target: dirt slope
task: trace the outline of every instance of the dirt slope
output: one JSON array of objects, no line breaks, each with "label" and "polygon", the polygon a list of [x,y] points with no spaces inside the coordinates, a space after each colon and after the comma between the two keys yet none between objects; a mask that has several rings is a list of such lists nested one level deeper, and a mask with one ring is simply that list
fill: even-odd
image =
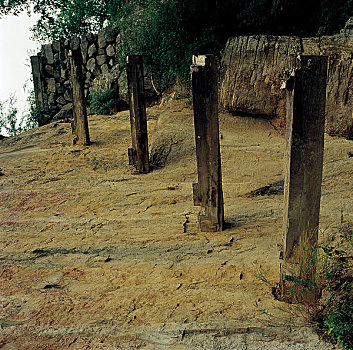
[{"label": "dirt slope", "polygon": [[[71,146],[70,124],[53,123],[0,142],[0,256],[0,349],[315,349],[333,349],[333,345],[323,343],[310,329],[300,327],[308,324],[296,308],[274,300],[270,289],[255,276],[262,270],[272,285],[278,281],[278,259],[281,234],[283,195],[245,196],[248,192],[282,179],[285,140],[266,121],[222,115],[220,123],[225,212],[228,228],[222,233],[183,233],[186,217],[197,210],[192,204],[192,184],[196,179],[196,163],[192,111],[183,101],[148,109],[151,158],[161,166],[147,175],[136,175],[127,162],[127,150],[130,144],[128,111],[112,116],[93,116],[88,119],[93,145],[86,147]],[[353,151],[353,142],[327,136],[326,140],[321,227],[332,235],[342,222],[353,221],[352,188],[353,159],[347,155]]]}]

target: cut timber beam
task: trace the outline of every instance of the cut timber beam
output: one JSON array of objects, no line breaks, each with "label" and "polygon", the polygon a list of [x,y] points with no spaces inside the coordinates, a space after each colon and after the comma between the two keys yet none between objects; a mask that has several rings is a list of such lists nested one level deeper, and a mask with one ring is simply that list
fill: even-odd
[{"label": "cut timber beam", "polygon": [[129,164],[134,165],[139,173],[149,173],[149,161],[148,142],[147,125],[146,108],[144,87],[144,83],[143,60],[142,56],[127,56],[127,69],[128,91],[129,95],[130,117],[131,128],[132,148],[128,149],[129,159]]},{"label": "cut timber beam", "polygon": [[193,56],[193,65],[191,66],[195,131],[198,177],[198,183],[193,185],[194,197],[194,204],[202,206],[199,216],[200,231],[222,231],[224,224],[224,217],[221,166],[219,134],[218,105],[218,75],[217,60],[215,56],[211,55]]},{"label": "cut timber beam", "polygon": [[73,113],[73,117],[72,130],[74,137],[73,143],[79,145],[89,145],[90,143],[87,115],[86,100],[84,93],[84,80],[82,72],[82,55],[79,44],[79,38],[72,39],[71,48],[68,52],[68,57],[70,68],[70,81],[72,89]]},{"label": "cut timber beam", "polygon": [[328,58],[324,56],[300,56],[292,59],[292,75],[287,82],[287,144],[285,174],[285,187],[283,233],[283,263],[281,267],[281,281],[282,295],[285,291],[284,287],[285,279],[290,277],[300,260],[311,258],[302,255],[306,252],[315,251],[318,238],[319,219],[323,161],[326,94],[326,85]]}]

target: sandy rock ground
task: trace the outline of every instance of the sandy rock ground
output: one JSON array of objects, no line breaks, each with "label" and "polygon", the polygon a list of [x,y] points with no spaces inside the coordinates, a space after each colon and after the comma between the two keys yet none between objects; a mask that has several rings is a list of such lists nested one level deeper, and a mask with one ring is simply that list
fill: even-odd
[{"label": "sandy rock ground", "polygon": [[[326,343],[313,332],[300,308],[275,300],[269,287],[256,277],[261,272],[273,286],[279,279],[279,253],[281,238],[283,195],[247,196],[250,191],[283,179],[283,164],[285,140],[267,121],[222,114],[220,118],[221,144],[226,230],[219,233],[183,232],[185,220],[197,211],[192,202],[192,183],[197,180],[192,109],[182,101],[148,109],[148,120],[151,158],[157,166],[150,174],[137,175],[127,163],[127,150],[130,145],[129,113],[124,112],[111,116],[90,116],[89,121],[92,145],[88,147],[72,146],[70,125],[66,123],[52,123],[0,142],[0,349],[24,349],[322,349],[334,349],[334,345]],[[352,187],[353,159],[348,153],[353,151],[353,141],[326,136],[321,225],[326,235],[334,234],[342,224],[353,221]]]}]

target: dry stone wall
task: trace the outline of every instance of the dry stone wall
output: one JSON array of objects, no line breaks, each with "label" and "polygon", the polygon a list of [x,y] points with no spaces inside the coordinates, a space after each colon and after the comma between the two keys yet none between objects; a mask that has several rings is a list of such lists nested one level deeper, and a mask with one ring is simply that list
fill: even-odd
[{"label": "dry stone wall", "polygon": [[[79,45],[81,49],[83,61],[83,73],[85,80],[85,94],[86,96],[92,88],[97,89],[103,89],[114,88],[118,93],[119,89],[118,81],[122,73],[117,64],[117,53],[120,43],[120,37],[117,27],[111,27],[102,31],[97,34],[88,34],[80,38],[74,38],[70,40],[55,42],[51,44],[43,45],[39,54],[31,57],[32,71],[36,101],[37,104],[43,112],[52,116],[63,110],[70,111],[69,105],[72,101],[71,85],[69,79],[69,69],[66,55],[66,51],[75,45]],[[109,73],[114,71],[113,76]]]},{"label": "dry stone wall", "polygon": [[[85,81],[85,96],[94,91],[110,89],[115,89],[115,104],[112,108],[116,110],[123,109],[128,107],[128,95],[126,73],[125,67],[121,66],[119,55],[121,45],[121,37],[117,26],[112,26],[94,34],[87,34],[80,38],[76,37],[69,40],[61,41],[43,45],[40,52],[35,56],[31,56],[32,73],[33,77],[36,102],[37,106],[46,114],[57,119],[66,119],[72,117],[72,95],[69,77],[70,68],[67,59],[67,51],[78,45],[81,49],[83,65],[82,70]],[[153,104],[159,97],[153,87],[150,73],[145,71],[145,80],[146,98],[148,104]]]},{"label": "dry stone wall", "polygon": [[245,36],[229,38],[222,56],[221,66],[220,93],[220,103],[226,110],[237,113],[241,112],[254,115],[274,116],[274,124],[283,129],[285,125],[285,91],[281,87],[288,71],[289,65],[289,55],[293,54],[318,55],[328,55],[329,61],[327,88],[326,119],[326,131],[332,134],[344,133],[352,127],[353,95],[353,35],[349,29],[341,31],[340,35],[309,38],[274,36]]}]

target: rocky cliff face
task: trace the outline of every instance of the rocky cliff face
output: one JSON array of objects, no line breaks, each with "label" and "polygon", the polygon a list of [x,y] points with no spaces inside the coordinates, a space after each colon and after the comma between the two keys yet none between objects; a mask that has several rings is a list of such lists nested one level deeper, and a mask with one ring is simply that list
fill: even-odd
[{"label": "rocky cliff face", "polygon": [[353,87],[352,71],[353,67],[353,57],[352,53],[353,37],[348,31],[343,31],[340,35],[311,38],[306,38],[278,36],[266,36],[262,35],[245,37],[235,37],[229,39],[222,56],[222,69],[220,85],[220,104],[227,110],[233,112],[244,112],[248,114],[270,116],[274,117],[274,124],[281,129],[285,126],[285,92],[281,87],[289,66],[289,55],[293,54],[318,55],[329,55],[327,89],[326,118],[326,131],[332,134],[346,133],[352,125]]}]

